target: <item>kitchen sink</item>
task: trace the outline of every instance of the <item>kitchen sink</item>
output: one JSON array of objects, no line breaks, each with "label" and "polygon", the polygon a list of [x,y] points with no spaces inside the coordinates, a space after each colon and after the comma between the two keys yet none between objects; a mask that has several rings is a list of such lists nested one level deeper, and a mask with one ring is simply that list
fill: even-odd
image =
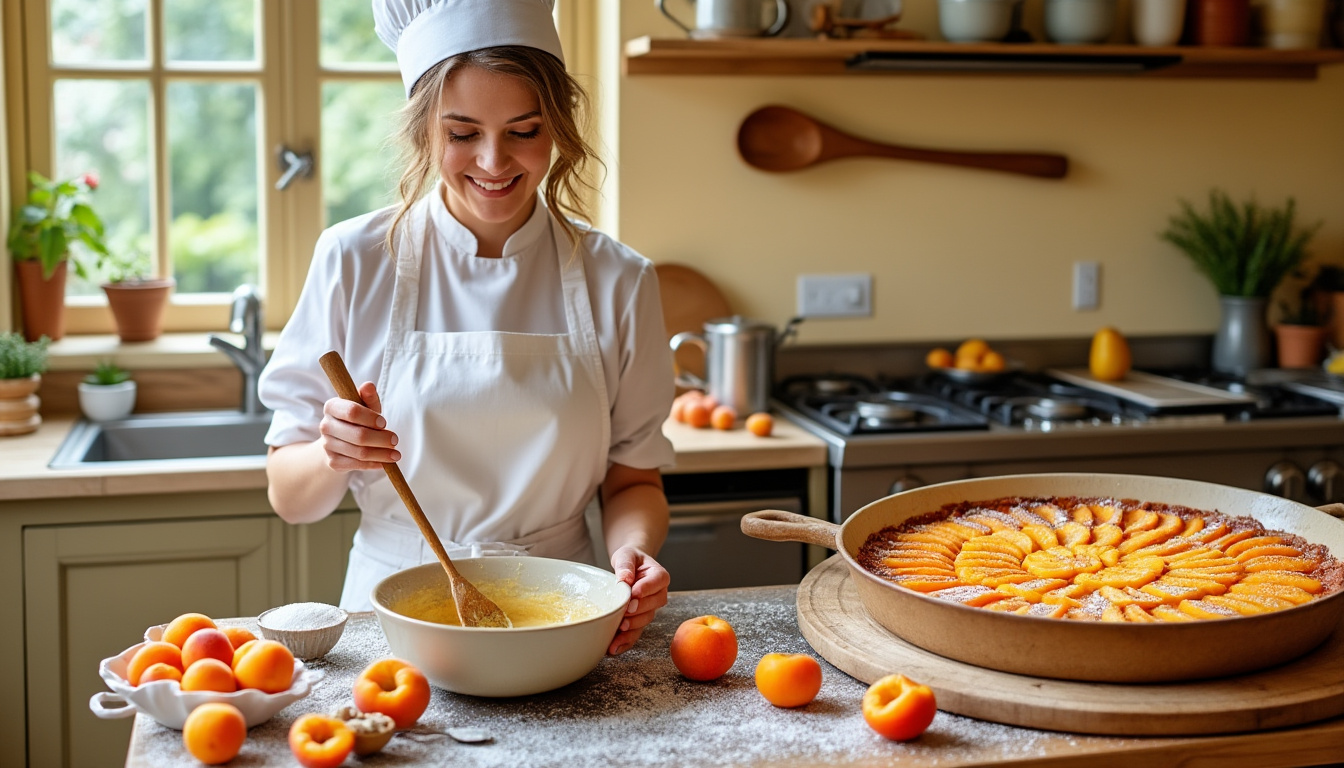
[{"label": "kitchen sink", "polygon": [[248,414],[237,411],[196,411],[186,412],[140,414],[117,420],[98,422],[82,419],[77,421],[49,464],[54,469],[143,465],[165,467],[189,460],[196,464],[201,460],[265,456],[267,448],[263,440],[271,421],[271,413]]}]

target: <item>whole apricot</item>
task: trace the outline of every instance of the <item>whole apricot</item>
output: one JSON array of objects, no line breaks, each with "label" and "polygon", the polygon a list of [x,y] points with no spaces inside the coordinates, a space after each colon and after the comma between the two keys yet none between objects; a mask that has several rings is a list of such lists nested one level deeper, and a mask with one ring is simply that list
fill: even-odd
[{"label": "whole apricot", "polygon": [[186,613],[175,618],[168,624],[163,633],[162,640],[173,644],[181,648],[189,636],[197,630],[208,628],[213,629],[217,628],[212,619],[202,613]]},{"label": "whole apricot", "polygon": [[171,680],[181,682],[183,672],[167,663],[157,662],[148,666],[140,676],[139,681],[141,685],[158,680]]},{"label": "whole apricot", "polygon": [[1003,355],[996,351],[990,350],[983,355],[979,362],[979,371],[984,372],[996,373],[1004,371],[1006,367],[1006,361]]},{"label": "whole apricot", "polygon": [[187,717],[182,730],[183,745],[196,759],[208,765],[215,765],[230,761],[237,755],[246,739],[247,728],[245,719],[240,710],[231,704],[220,702],[203,703],[193,709]]},{"label": "whole apricot", "polygon": [[721,430],[731,430],[735,426],[737,419],[737,413],[731,406],[725,405],[720,405],[711,412],[711,425],[715,428]]},{"label": "whole apricot", "polygon": [[1111,327],[1103,327],[1094,334],[1089,351],[1089,370],[1095,379],[1106,381],[1116,381],[1124,379],[1131,367],[1132,361],[1131,353],[1127,340],[1119,331]]},{"label": "whole apricot", "polygon": [[177,646],[170,643],[160,641],[146,642],[140,649],[136,651],[128,665],[126,677],[128,682],[133,686],[139,685],[144,671],[150,666],[157,663],[165,663],[181,671],[183,667],[180,650]]},{"label": "whole apricot", "polygon": [[751,433],[759,437],[767,437],[772,434],[774,423],[773,417],[768,413],[764,412],[752,413],[746,420],[745,427]]},{"label": "whole apricot", "polygon": [[984,340],[977,338],[971,338],[961,343],[955,351],[955,358],[959,359],[964,358],[973,359],[978,361],[986,352],[990,351],[990,346]]},{"label": "whole apricot", "polygon": [[883,677],[872,684],[862,698],[862,713],[865,721],[873,730],[888,739],[902,741],[912,739],[922,734],[933,721],[937,710],[935,697],[931,689],[913,681],[903,675],[896,674]]},{"label": "whole apricot", "polygon": [[684,412],[686,423],[691,426],[697,428],[708,428],[711,424],[713,410],[706,398],[702,398],[690,403],[686,406]]},{"label": "whole apricot", "polygon": [[336,718],[316,713],[308,713],[298,718],[292,725],[288,735],[288,744],[295,758],[306,768],[332,768],[341,764],[353,749],[355,737],[350,728],[342,721]]},{"label": "whole apricot", "polygon": [[218,659],[226,666],[231,666],[234,653],[234,647],[226,634],[218,629],[205,628],[196,631],[187,638],[182,647],[182,661],[184,669],[188,669],[197,661],[208,658]]},{"label": "whole apricot", "polygon": [[204,658],[191,665],[181,675],[181,690],[186,691],[210,691],[228,693],[236,691],[238,687],[234,674],[227,664],[215,658]]},{"label": "whole apricot", "polygon": [[691,680],[706,681],[719,678],[731,668],[737,656],[738,646],[736,635],[730,624],[718,617],[706,615],[686,620],[677,629],[671,642],[670,653],[673,663],[684,676]]},{"label": "whole apricot", "polygon": [[408,728],[415,723],[428,707],[431,694],[427,678],[414,666],[400,659],[388,657],[373,662],[360,673],[353,686],[354,705],[362,712],[378,712],[392,718],[398,729]]},{"label": "whole apricot", "polygon": [[249,641],[246,641],[235,649],[230,665],[234,669],[236,670],[238,663],[246,653],[249,648],[257,642],[257,638]]},{"label": "whole apricot", "polygon": [[246,643],[236,652],[233,672],[239,687],[259,689],[267,693],[278,693],[289,689],[292,683],[294,670],[294,658],[292,652],[284,645],[275,641],[262,639]]},{"label": "whole apricot", "polygon": [[806,654],[767,653],[763,656],[755,669],[755,681],[759,692],[774,706],[784,708],[803,706],[813,701],[820,690],[822,682],[822,671],[818,661]]},{"label": "whole apricot", "polygon": [[235,650],[248,641],[257,639],[253,633],[244,627],[233,626],[221,628],[221,630],[228,638],[232,646]]},{"label": "whole apricot", "polygon": [[928,367],[937,369],[953,367],[954,362],[954,356],[949,350],[940,347],[930,350],[926,355],[925,362]]}]

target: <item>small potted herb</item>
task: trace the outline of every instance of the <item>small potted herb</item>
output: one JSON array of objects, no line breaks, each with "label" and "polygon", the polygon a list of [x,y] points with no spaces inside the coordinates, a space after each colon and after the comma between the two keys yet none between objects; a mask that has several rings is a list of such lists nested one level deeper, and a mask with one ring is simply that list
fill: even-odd
[{"label": "small potted herb", "polygon": [[106,253],[99,261],[99,268],[106,280],[102,285],[115,320],[118,334],[123,342],[148,341],[158,337],[162,332],[164,315],[170,293],[175,283],[171,278],[150,278],[151,266],[148,255],[138,251],[117,252]]},{"label": "small potted herb", "polygon": [[136,384],[130,377],[129,373],[110,362],[105,361],[97,364],[95,370],[84,378],[78,385],[78,396],[81,409],[86,417],[94,421],[105,421],[123,418],[130,414],[134,407],[136,396]]},{"label": "small potted herb", "polygon": [[1327,330],[1308,289],[1303,289],[1295,306],[1283,301],[1279,302],[1280,314],[1280,323],[1274,327],[1277,344],[1279,368],[1315,368],[1323,358]]},{"label": "small potted herb", "polygon": [[46,370],[49,339],[45,336],[33,342],[27,342],[19,333],[0,333],[0,435],[13,435],[29,433],[37,429],[41,421],[38,411],[40,400],[35,393],[40,385],[42,373]]}]

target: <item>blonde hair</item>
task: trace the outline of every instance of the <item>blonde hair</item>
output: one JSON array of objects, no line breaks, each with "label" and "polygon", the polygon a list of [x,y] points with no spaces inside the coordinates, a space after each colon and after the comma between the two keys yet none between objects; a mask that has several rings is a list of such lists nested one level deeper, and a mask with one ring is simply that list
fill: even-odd
[{"label": "blonde hair", "polygon": [[603,165],[582,134],[588,117],[588,95],[557,58],[541,50],[525,46],[501,46],[462,53],[437,64],[420,78],[400,115],[399,139],[403,171],[398,184],[399,204],[384,241],[389,253],[394,254],[397,231],[409,210],[438,176],[445,131],[438,118],[442,92],[454,72],[468,66],[519,78],[538,94],[542,121],[553,142],[555,155],[545,181],[545,195],[548,204],[571,243],[577,245],[584,232],[569,219],[592,220],[580,191],[597,189],[584,175],[590,161]]}]

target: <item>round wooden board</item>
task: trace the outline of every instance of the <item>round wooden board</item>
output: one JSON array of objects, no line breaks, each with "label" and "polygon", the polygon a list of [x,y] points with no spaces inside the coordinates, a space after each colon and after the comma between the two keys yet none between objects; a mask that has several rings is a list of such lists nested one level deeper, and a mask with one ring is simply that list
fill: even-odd
[{"label": "round wooden board", "polygon": [[[901,640],[869,617],[852,584],[848,566],[837,554],[810,572],[800,584],[797,599],[798,625],[803,636],[826,661],[867,684],[885,675],[899,673],[932,687],[941,710],[978,719],[1038,729],[1108,735],[1189,735],[1243,732],[1288,727],[1344,714],[1344,629],[1335,632],[1319,648],[1289,664],[1245,676],[1169,684],[1109,684],[1034,678],[970,665],[933,654]],[[1199,648],[1172,648],[1171,653],[1199,653]]]},{"label": "round wooden board", "polygon": [[[668,263],[655,265],[655,270],[658,276],[665,328],[669,339],[678,333],[689,332],[703,334],[705,321],[731,316],[730,305],[720,291],[706,276],[689,266]],[[691,345],[685,345],[673,355],[678,371],[685,371],[703,379],[705,375],[704,358],[699,349]]]}]

